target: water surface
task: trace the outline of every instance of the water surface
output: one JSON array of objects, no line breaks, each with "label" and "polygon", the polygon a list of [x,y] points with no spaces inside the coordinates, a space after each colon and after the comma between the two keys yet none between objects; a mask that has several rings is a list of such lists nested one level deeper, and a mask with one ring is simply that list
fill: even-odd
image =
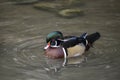
[{"label": "water surface", "polygon": [[[12,1],[11,3],[9,0],[1,0],[0,3],[0,58],[0,79],[3,80],[74,80],[72,79],[79,80],[119,80],[120,72],[120,38],[119,33],[120,35],[120,4],[119,6],[120,1],[118,0],[93,0],[91,1],[87,0],[83,0],[84,4],[84,5],[80,8],[84,10],[84,16],[77,17],[72,19],[67,19],[59,17],[52,13],[42,11],[34,9],[32,5],[33,4],[27,5],[14,5]],[[48,33],[55,30],[58,30],[63,32],[64,35],[74,35],[78,36],[82,34],[84,32],[92,33],[97,31],[100,32],[102,37],[94,44],[94,48],[91,48],[87,53],[89,54],[85,61],[82,57],[73,59],[68,59],[68,65],[64,67],[62,65],[64,60],[52,60],[45,57],[44,54],[43,48],[46,44],[45,43],[45,38]]]}]

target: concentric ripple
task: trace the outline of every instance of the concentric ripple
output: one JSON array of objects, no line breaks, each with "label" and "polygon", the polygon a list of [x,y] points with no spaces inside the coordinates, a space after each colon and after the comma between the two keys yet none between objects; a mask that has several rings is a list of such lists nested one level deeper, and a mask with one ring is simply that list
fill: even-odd
[{"label": "concentric ripple", "polygon": [[15,46],[14,50],[16,53],[14,58],[12,59],[18,64],[23,64],[24,66],[28,64],[31,65],[32,64],[33,66],[36,62],[36,65],[38,61],[38,64],[43,53],[42,46],[44,46],[40,43],[43,43],[43,39],[42,41],[41,37],[37,36],[36,37],[26,38],[19,40],[20,41],[16,43]]},{"label": "concentric ripple", "polygon": [[[91,0],[83,1],[86,3],[80,8],[85,11],[85,15],[83,17],[79,17],[72,19],[66,19],[58,17],[51,13],[37,10],[32,7],[34,6],[30,3],[32,2],[41,1],[43,0],[2,0],[0,2],[0,11],[1,9],[0,18],[0,79],[3,80],[119,80],[120,68],[120,38],[119,34],[120,18],[120,9],[119,0],[99,0],[89,1]],[[45,43],[45,38],[48,33],[57,30],[58,30],[62,32],[66,35],[78,35],[78,36],[85,32],[92,33],[97,31],[101,33],[101,38],[97,41],[95,43],[91,49],[87,52],[87,58],[83,56],[82,57],[72,58],[66,60],[67,65],[66,66],[62,66],[64,62],[64,59],[60,59],[54,60],[55,59],[50,59],[44,56],[44,52],[43,48],[46,44]],[[27,3],[31,5],[15,5],[13,4],[17,2],[19,4],[25,4]],[[22,1],[22,3],[18,2]]]}]

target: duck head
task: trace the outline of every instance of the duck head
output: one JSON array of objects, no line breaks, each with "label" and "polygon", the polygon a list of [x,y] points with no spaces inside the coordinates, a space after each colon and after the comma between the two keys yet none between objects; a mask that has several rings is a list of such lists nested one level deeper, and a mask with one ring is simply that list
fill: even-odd
[{"label": "duck head", "polygon": [[49,33],[46,38],[46,41],[47,45],[48,46],[44,47],[45,53],[45,55],[51,58],[63,58],[64,57],[64,53],[61,45],[62,45],[62,41],[63,35],[60,31],[54,31],[50,33]]},{"label": "duck head", "polygon": [[54,31],[50,33],[49,33],[46,38],[46,40],[47,46],[43,49],[48,49],[46,48],[51,47],[56,48],[60,46],[63,38],[63,34],[59,31]]}]

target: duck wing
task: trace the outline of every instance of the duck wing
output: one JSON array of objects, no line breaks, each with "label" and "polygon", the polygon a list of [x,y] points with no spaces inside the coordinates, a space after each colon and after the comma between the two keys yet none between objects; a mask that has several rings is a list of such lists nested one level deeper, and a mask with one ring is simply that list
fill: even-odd
[{"label": "duck wing", "polygon": [[72,47],[79,44],[80,43],[84,43],[82,44],[86,45],[86,39],[87,33],[82,34],[80,37],[73,36],[70,36],[64,39],[63,43],[63,47],[67,48]]},{"label": "duck wing", "polygon": [[100,38],[100,33],[99,32],[95,32],[95,33],[88,35],[86,34],[88,33],[83,33],[80,37],[72,36],[68,36],[65,38],[64,39],[62,43],[63,47],[67,48],[72,47],[80,43],[83,43],[85,46],[90,48],[93,44],[94,42]]}]

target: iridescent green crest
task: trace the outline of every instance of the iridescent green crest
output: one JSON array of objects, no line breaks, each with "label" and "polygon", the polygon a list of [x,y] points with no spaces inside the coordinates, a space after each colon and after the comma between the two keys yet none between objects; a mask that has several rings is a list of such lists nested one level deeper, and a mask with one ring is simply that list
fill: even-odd
[{"label": "iridescent green crest", "polygon": [[62,39],[63,38],[63,34],[59,31],[54,31],[50,33],[49,33],[46,38],[46,40],[47,44],[50,40],[55,39],[59,39],[57,38]]}]

